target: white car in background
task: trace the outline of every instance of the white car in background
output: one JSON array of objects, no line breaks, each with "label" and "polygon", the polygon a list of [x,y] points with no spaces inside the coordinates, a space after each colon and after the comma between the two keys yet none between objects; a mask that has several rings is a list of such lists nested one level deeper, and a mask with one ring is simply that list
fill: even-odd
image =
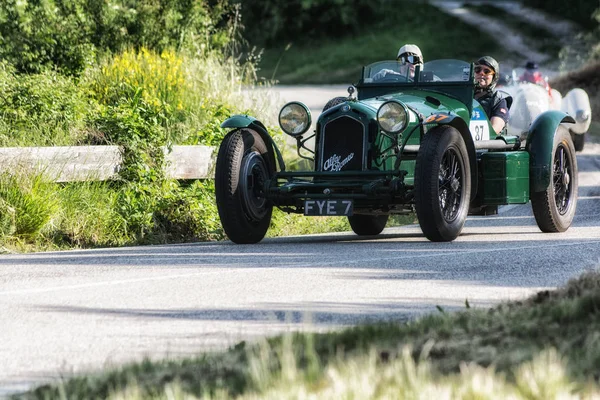
[{"label": "white car in background", "polygon": [[577,88],[572,89],[563,97],[559,91],[550,88],[547,84],[547,76],[545,86],[525,81],[520,81],[519,77],[523,76],[524,68],[517,68],[512,71],[512,76],[504,82],[498,85],[498,90],[505,92],[512,97],[513,101],[510,107],[510,119],[507,126],[507,135],[522,136],[528,131],[529,127],[538,115],[547,110],[560,110],[567,113],[575,119],[576,124],[565,124],[571,134],[576,151],[583,150],[586,134],[590,126],[592,116],[590,103],[588,95],[583,89]]}]

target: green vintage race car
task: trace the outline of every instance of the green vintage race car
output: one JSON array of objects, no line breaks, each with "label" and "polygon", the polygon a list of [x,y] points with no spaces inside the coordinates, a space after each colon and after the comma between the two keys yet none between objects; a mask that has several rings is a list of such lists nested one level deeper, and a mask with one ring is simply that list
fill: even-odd
[{"label": "green vintage race car", "polygon": [[578,180],[575,150],[568,130],[563,124],[575,121],[562,111],[546,111],[531,124],[525,141],[516,136],[496,135],[480,104],[474,98],[474,66],[464,61],[447,59],[428,62],[416,70],[413,77],[396,73],[379,78],[381,70],[399,71],[397,61],[380,61],[364,67],[358,83],[348,88],[349,96],[332,99],[318,118],[314,132],[307,133],[312,124],[309,108],[300,102],[290,102],[281,109],[278,120],[283,131],[296,139],[299,157],[309,159],[312,169],[299,171],[287,170],[281,154],[264,125],[258,120],[248,115],[235,115],[223,122],[222,127],[231,129],[221,143],[216,161],[215,184],[217,206],[224,232],[235,243],[257,243],[263,238],[269,228],[273,207],[308,216],[339,216],[347,218],[353,231],[359,235],[377,235],[383,230],[390,215],[415,212],[423,232],[430,241],[452,241],[461,233],[467,216],[496,214],[499,205],[531,203],[538,226],[544,232],[562,232],[570,227],[576,209]]}]

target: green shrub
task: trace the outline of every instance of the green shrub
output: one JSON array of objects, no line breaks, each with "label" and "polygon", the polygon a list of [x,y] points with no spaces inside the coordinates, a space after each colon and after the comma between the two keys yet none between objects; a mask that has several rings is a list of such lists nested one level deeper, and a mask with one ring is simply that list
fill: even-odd
[{"label": "green shrub", "polygon": [[121,0],[109,1],[67,0],[45,0],[33,1],[5,0],[0,10],[0,58],[14,64],[21,73],[38,73],[47,68],[56,69],[64,74],[77,76],[88,66],[94,63],[98,54],[117,53],[128,47],[140,48],[145,46],[159,52],[169,48],[188,49],[197,53],[205,53],[214,49],[222,50],[227,44],[229,39],[226,22],[231,10],[226,0],[209,1],[169,0]]},{"label": "green shrub", "polygon": [[73,1],[52,0],[29,2],[14,0],[5,0],[0,10],[0,35],[4,40],[0,41],[0,58],[8,61],[15,65],[20,72],[31,73],[38,73],[48,67],[54,67],[67,74],[77,74],[93,61],[95,54],[95,50],[90,40],[91,21],[82,8],[84,1],[73,2]]},{"label": "green shrub", "polygon": [[214,183],[211,179],[204,181],[195,181],[189,185],[179,184],[170,192],[165,194],[160,202],[157,214],[158,225],[165,233],[165,241],[172,242],[182,242],[198,240],[205,241],[221,240],[225,237],[217,212],[214,194]]},{"label": "green shrub", "polygon": [[144,243],[148,244],[219,240],[225,238],[219,221],[214,198],[214,185],[212,181],[195,181],[191,183],[181,183],[175,180],[162,180],[151,183],[147,182],[130,182],[119,191],[117,198],[117,209],[126,222],[126,231],[133,237],[137,243]]},{"label": "green shrub", "polygon": [[74,81],[53,71],[37,74],[18,74],[3,62],[0,66],[0,146],[38,146],[71,145],[77,142],[83,135],[86,116],[94,107]]},{"label": "green shrub", "polygon": [[[241,92],[244,66],[239,65],[234,59],[225,60],[214,54],[198,59],[171,51],[164,51],[159,54],[144,48],[139,51],[128,50],[108,61],[100,67],[89,71],[82,83],[98,102],[109,107],[116,107],[120,109],[119,113],[125,113],[131,108],[137,108],[142,119],[151,125],[160,126],[163,143],[217,145],[226,132],[219,125],[235,111],[230,104],[237,104],[235,96]],[[101,126],[96,126],[93,132],[102,132],[105,139],[115,142],[115,135],[109,132],[123,130],[118,126],[107,126],[104,122]],[[120,133],[119,143],[123,143],[127,136]]]}]

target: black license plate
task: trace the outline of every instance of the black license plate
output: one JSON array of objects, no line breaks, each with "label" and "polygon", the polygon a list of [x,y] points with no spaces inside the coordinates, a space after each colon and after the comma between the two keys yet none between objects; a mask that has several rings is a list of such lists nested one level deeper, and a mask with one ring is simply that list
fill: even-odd
[{"label": "black license plate", "polygon": [[304,211],[304,215],[309,216],[351,216],[353,213],[353,200],[333,200],[305,200]]}]

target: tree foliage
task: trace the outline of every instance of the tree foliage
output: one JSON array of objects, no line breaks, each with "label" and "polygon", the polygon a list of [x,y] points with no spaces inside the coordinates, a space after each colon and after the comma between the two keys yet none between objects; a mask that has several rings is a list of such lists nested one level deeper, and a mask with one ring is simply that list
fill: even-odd
[{"label": "tree foliage", "polygon": [[38,72],[49,67],[69,75],[78,75],[86,66],[95,62],[98,54],[115,53],[129,47],[139,50],[142,46],[159,52],[167,48],[186,49],[197,51],[206,51],[213,48],[221,48],[227,44],[228,35],[225,29],[230,9],[227,0],[110,0],[106,1],[88,0],[4,0],[0,12],[0,58],[13,64],[19,72],[29,73]]},{"label": "tree foliage", "polygon": [[245,37],[250,38],[253,45],[268,46],[282,43],[300,38],[307,39],[316,39],[320,37],[334,38],[357,32],[357,25],[374,20],[377,14],[385,0],[273,0],[253,1],[233,0],[237,3],[241,3],[242,22],[245,28]]}]

